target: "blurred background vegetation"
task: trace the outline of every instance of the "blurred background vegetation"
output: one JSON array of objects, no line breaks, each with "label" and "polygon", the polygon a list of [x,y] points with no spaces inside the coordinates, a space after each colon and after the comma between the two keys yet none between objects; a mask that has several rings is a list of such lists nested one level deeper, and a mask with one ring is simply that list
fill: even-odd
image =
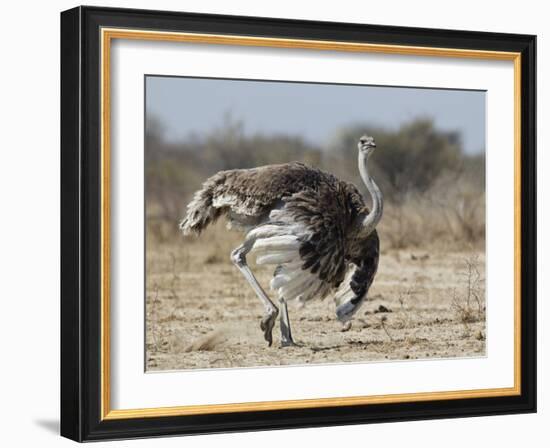
[{"label": "blurred background vegetation", "polygon": [[324,145],[316,145],[294,135],[270,134],[246,134],[242,122],[227,115],[221,123],[204,134],[190,136],[175,142],[167,140],[160,120],[154,116],[147,116],[145,146],[146,208],[148,237],[163,242],[179,237],[178,224],[192,195],[208,177],[220,170],[251,167],[297,160],[318,167],[355,184],[366,195],[357,167],[357,140],[364,133],[374,136],[377,143],[377,150],[371,158],[372,172],[386,199],[384,215],[379,227],[383,250],[435,245],[453,247],[483,246],[485,239],[485,150],[473,155],[464,152],[460,133],[438,130],[430,118],[418,118],[403,124],[398,129],[389,129],[362,123],[351,124],[338,130]]}]

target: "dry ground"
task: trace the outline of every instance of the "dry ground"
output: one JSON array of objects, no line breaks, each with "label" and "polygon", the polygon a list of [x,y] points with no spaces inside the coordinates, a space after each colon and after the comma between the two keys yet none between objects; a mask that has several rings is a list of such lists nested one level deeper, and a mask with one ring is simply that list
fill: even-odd
[{"label": "dry ground", "polygon": [[[384,250],[384,235],[381,234],[382,251],[378,273],[369,293],[369,299],[358,312],[349,331],[344,332],[334,313],[334,304],[329,297],[323,301],[313,301],[301,309],[290,303],[289,310],[294,339],[303,347],[279,348],[278,323],[274,329],[274,345],[268,348],[259,327],[263,309],[254,293],[229,260],[230,250],[239,244],[240,234],[227,232],[221,224],[206,231],[200,238],[190,237],[161,242],[151,236],[147,242],[146,370],[163,370],[265,366],[318,363],[363,362],[368,361],[485,356],[485,256],[481,250],[460,250],[441,247],[434,249]],[[250,264],[262,284],[267,286],[273,271]]]}]

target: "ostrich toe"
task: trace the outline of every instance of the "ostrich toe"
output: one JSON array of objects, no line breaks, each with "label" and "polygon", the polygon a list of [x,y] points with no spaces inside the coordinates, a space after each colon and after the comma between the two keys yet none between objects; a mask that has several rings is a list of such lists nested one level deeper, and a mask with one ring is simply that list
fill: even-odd
[{"label": "ostrich toe", "polygon": [[277,317],[278,311],[274,311],[265,315],[262,319],[260,325],[261,330],[264,332],[264,339],[268,342],[268,346],[271,346],[273,341],[272,333],[275,322]]}]

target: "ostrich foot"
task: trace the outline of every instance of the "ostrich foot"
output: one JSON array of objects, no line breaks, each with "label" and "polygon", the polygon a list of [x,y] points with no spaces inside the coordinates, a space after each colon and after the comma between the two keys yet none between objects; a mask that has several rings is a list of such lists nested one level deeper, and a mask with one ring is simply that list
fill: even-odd
[{"label": "ostrich foot", "polygon": [[[291,332],[290,325],[288,319],[288,314],[286,318],[282,318],[280,323],[281,335],[281,343],[280,348],[291,347],[301,347],[301,345],[296,343],[293,339]],[[286,308],[282,311],[286,312]]]},{"label": "ostrich foot", "polygon": [[272,332],[278,313],[278,309],[274,309],[266,314],[262,319],[260,325],[261,330],[264,332],[264,339],[268,342],[268,346],[271,346],[273,341]]},{"label": "ostrich foot", "polygon": [[282,340],[281,343],[280,348],[293,347],[303,347],[303,344],[297,343],[291,339],[289,340]]},{"label": "ostrich foot", "polygon": [[292,337],[291,329],[290,324],[288,313],[287,304],[285,299],[281,297],[280,299],[281,307],[280,325],[281,335],[281,348],[294,346],[295,347],[299,347],[300,345],[295,343]]}]

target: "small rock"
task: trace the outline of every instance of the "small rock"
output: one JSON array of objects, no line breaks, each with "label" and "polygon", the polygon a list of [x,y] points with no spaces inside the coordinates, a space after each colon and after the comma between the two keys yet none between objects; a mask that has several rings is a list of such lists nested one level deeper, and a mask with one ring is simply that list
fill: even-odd
[{"label": "small rock", "polygon": [[477,332],[475,336],[477,340],[482,341],[486,340],[485,339],[485,336],[483,332],[481,330]]},{"label": "small rock", "polygon": [[392,310],[388,308],[383,305],[379,305],[379,307],[373,312],[376,313],[391,313],[392,311]]},{"label": "small rock", "polygon": [[352,326],[352,322],[350,321],[348,321],[344,323],[341,329],[341,332],[346,332],[350,330]]},{"label": "small rock", "polygon": [[415,260],[424,261],[428,259],[429,259],[429,254],[418,255],[418,256],[414,254],[411,254],[411,260],[417,261]]}]

